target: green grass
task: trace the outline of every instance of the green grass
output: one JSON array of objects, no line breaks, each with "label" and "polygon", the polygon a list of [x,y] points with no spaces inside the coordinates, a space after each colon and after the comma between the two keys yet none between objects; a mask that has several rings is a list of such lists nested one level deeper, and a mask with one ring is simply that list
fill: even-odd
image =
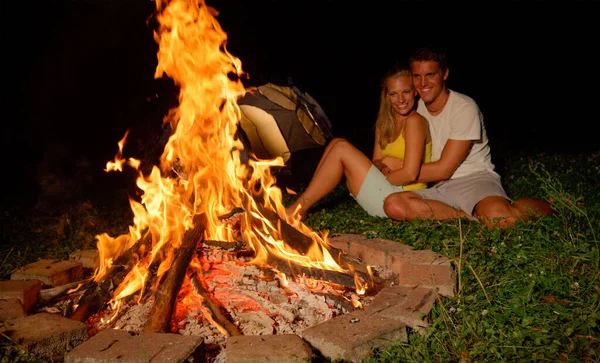
[{"label": "green grass", "polygon": [[[417,249],[431,249],[453,259],[459,270],[459,291],[455,298],[441,298],[429,314],[431,326],[426,335],[409,334],[408,343],[399,343],[385,351],[375,350],[366,362],[526,362],[548,361],[567,362],[600,362],[600,258],[598,246],[600,211],[600,153],[585,155],[564,156],[545,154],[511,156],[506,164],[503,181],[510,196],[514,198],[525,196],[551,198],[556,214],[534,222],[520,223],[512,229],[489,230],[479,223],[466,220],[402,222],[368,216],[354,201],[343,186],[312,208],[305,223],[314,229],[331,233],[352,233],[392,240],[412,246]],[[100,211],[91,204],[85,208],[77,207],[56,216],[23,214],[14,211],[7,216],[10,227],[1,229],[14,242],[2,247],[4,259],[0,263],[0,272],[6,279],[12,269],[43,256],[64,257],[73,249],[93,247],[95,234],[108,231],[114,234],[125,230],[129,218],[123,209]],[[2,362],[15,361],[18,356],[14,347],[4,342]]]}]

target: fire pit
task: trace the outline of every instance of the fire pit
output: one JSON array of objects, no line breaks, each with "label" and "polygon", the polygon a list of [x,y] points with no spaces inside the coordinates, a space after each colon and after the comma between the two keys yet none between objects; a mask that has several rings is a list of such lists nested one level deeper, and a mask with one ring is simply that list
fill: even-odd
[{"label": "fire pit", "polygon": [[[171,77],[180,88],[179,103],[165,118],[173,132],[157,165],[146,175],[139,171],[136,185],[142,191],[140,200],[130,200],[134,218],[129,234],[113,237],[103,234],[98,237],[99,267],[90,281],[77,289],[78,297],[73,306],[72,320],[86,321],[96,330],[112,328],[134,331],[203,334],[208,341],[218,344],[227,336],[262,333],[293,333],[367,303],[364,297],[383,287],[384,282],[367,267],[326,244],[327,235],[317,234],[301,222],[299,216],[287,216],[282,201],[282,192],[275,184],[271,168],[284,166],[282,159],[260,160],[251,153],[248,161],[241,153],[245,147],[235,135],[241,112],[235,100],[244,95],[241,62],[226,50],[227,37],[216,20],[217,11],[196,0],[156,1],[155,38],[159,46],[155,77]],[[126,131],[114,161],[107,163],[106,171],[122,171],[126,166],[140,171],[140,161],[123,157],[123,151],[128,135]]]}]

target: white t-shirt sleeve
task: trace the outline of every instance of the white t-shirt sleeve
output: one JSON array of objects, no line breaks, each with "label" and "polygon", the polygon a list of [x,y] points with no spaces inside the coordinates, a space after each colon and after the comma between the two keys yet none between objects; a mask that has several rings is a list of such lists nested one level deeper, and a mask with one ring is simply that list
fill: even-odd
[{"label": "white t-shirt sleeve", "polygon": [[460,140],[480,140],[482,136],[481,124],[482,125],[481,115],[477,107],[474,105],[466,103],[461,106],[454,114],[450,123],[449,139]]}]

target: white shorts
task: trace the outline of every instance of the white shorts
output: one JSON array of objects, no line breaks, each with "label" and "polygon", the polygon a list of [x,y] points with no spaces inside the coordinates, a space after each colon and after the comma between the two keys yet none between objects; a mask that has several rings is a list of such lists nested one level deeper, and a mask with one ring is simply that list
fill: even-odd
[{"label": "white shorts", "polygon": [[371,166],[359,191],[358,196],[354,196],[350,194],[365,211],[371,216],[388,217],[385,213],[383,207],[385,199],[391,194],[398,192],[402,192],[404,190],[402,186],[397,186],[390,183],[387,179],[375,165],[371,165]]},{"label": "white shorts", "polygon": [[500,177],[497,173],[483,170],[473,174],[437,183],[428,189],[420,190],[414,190],[413,192],[419,194],[424,200],[434,200],[442,202],[454,208],[460,209],[472,217],[476,205],[485,198],[491,196],[500,196],[510,200],[502,186]]}]

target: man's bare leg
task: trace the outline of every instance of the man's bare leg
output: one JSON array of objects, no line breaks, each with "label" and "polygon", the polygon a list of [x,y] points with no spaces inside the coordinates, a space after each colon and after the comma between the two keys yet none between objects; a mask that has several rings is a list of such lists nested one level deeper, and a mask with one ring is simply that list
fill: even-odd
[{"label": "man's bare leg", "polygon": [[442,202],[431,200],[425,200],[419,195],[409,191],[391,194],[384,202],[384,210],[387,215],[394,220],[407,221],[412,221],[416,219],[430,219],[439,220],[454,219],[462,217],[469,217],[466,213],[459,209],[454,208]]},{"label": "man's bare leg", "polygon": [[286,208],[287,215],[291,215],[296,211],[302,215],[313,205],[333,190],[341,181],[345,175],[349,191],[356,196],[360,190],[368,171],[372,164],[371,160],[358,149],[344,139],[335,139],[330,142],[325,151],[306,190],[300,195],[296,201]]},{"label": "man's bare leg", "polygon": [[512,203],[504,197],[498,196],[491,196],[484,199],[477,204],[475,208],[475,214],[477,218],[489,228],[503,228],[515,226],[518,220],[525,221],[534,220],[544,216],[551,215],[553,211],[550,204],[546,201],[538,199],[528,198],[520,198]]}]

